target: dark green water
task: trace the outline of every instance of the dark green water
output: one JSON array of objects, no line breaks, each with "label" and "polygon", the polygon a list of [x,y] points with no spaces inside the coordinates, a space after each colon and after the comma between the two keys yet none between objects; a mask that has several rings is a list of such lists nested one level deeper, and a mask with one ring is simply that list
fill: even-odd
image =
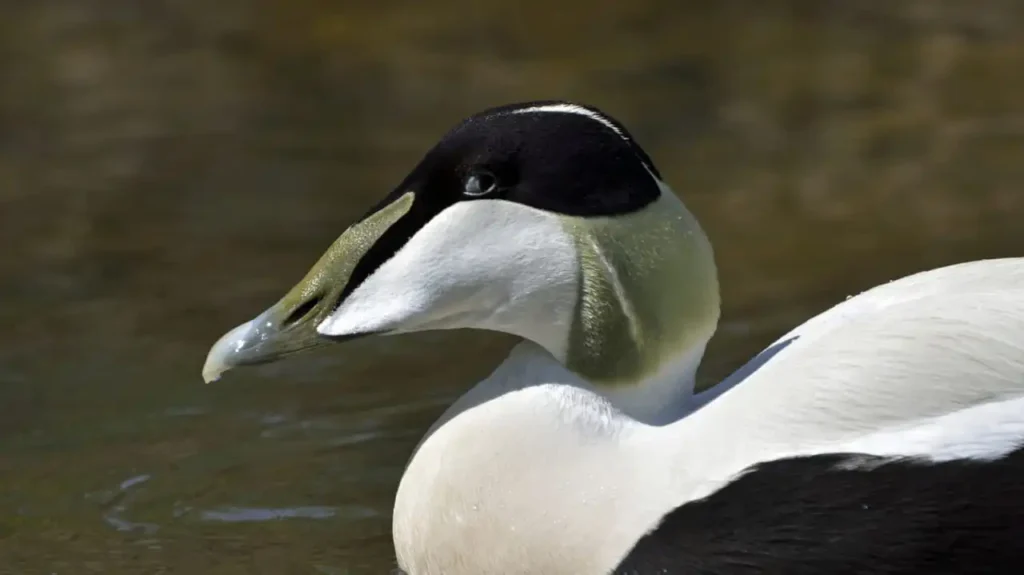
[{"label": "dark green water", "polygon": [[862,2],[724,0],[718,3],[662,1],[549,3],[389,2],[362,5],[324,0],[41,1],[5,3],[0,30],[0,568],[7,574],[113,574],[384,573],[392,568],[390,505],[405,460],[416,440],[449,401],[494,365],[511,343],[507,337],[469,333],[427,334],[352,343],[202,385],[199,371],[207,349],[222,332],[265,308],[294,283],[345,225],[396,184],[424,151],[456,120],[486,106],[524,99],[571,98],[598,105],[627,124],[706,228],[716,247],[725,299],[724,321],[700,377],[714,383],[781,332],[848,295],[887,279],[945,263],[1024,252],[1024,5],[1010,0]]}]

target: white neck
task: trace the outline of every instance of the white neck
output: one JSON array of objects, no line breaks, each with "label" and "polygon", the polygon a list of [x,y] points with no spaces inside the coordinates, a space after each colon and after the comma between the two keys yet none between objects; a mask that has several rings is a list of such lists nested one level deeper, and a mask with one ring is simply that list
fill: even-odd
[{"label": "white neck", "polygon": [[592,386],[591,389],[605,397],[613,406],[631,418],[648,425],[661,426],[677,421],[697,407],[694,401],[696,373],[705,351],[707,341],[703,341],[668,360],[654,373],[631,385],[622,387]]},{"label": "white neck", "polygon": [[664,365],[651,376],[632,385],[616,388],[594,385],[570,371],[542,346],[527,340],[516,345],[505,360],[491,374],[453,402],[421,439],[420,445],[437,429],[461,413],[513,391],[554,383],[582,390],[599,396],[613,408],[628,418],[647,425],[660,426],[677,421],[700,405],[694,399],[695,376],[706,347],[706,341],[684,352]]}]

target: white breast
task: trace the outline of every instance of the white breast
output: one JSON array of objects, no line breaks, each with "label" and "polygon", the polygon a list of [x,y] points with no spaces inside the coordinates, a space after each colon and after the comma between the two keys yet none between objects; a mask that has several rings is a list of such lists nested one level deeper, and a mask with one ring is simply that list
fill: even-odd
[{"label": "white breast", "polygon": [[[636,424],[620,416],[595,394],[566,384],[549,384],[508,391],[500,376],[478,385],[476,406],[462,407],[423,441],[409,464],[398,489],[394,511],[393,535],[400,566],[411,575],[478,575],[486,573],[572,575],[609,572],[637,538],[679,497],[671,486],[658,453],[634,441]],[[482,402],[479,394],[493,396]]]}]

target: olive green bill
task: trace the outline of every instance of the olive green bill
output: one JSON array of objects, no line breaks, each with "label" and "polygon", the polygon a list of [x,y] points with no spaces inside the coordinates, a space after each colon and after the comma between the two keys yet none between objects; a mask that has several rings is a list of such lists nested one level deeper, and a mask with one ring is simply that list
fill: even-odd
[{"label": "olive green bill", "polygon": [[275,304],[253,319],[234,328],[222,336],[210,349],[202,370],[203,378],[207,383],[218,380],[224,373],[235,367],[273,362],[288,355],[322,346],[335,340],[319,335],[316,327],[333,313],[357,263],[391,226],[406,214],[413,205],[414,192],[407,192],[371,215],[348,228],[328,249],[300,282]]}]

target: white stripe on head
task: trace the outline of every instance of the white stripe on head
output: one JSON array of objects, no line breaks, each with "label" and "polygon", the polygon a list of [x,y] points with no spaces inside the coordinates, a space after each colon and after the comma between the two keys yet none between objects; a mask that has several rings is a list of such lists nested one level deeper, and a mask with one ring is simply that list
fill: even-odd
[{"label": "white stripe on head", "polygon": [[607,118],[596,111],[579,105],[566,103],[558,103],[525,108],[512,111],[513,114],[541,113],[563,113],[580,115],[591,119],[600,123],[614,132],[626,141],[633,141],[623,131]]},{"label": "white stripe on head", "polygon": [[[542,113],[557,113],[574,114],[588,118],[599,123],[613,132],[634,147],[639,148],[638,144],[608,117],[597,111],[577,104],[565,103],[556,103],[535,106],[514,110],[506,113],[517,114]],[[641,156],[640,159],[645,168],[659,185],[663,185],[660,179],[654,173],[652,166]]]}]

